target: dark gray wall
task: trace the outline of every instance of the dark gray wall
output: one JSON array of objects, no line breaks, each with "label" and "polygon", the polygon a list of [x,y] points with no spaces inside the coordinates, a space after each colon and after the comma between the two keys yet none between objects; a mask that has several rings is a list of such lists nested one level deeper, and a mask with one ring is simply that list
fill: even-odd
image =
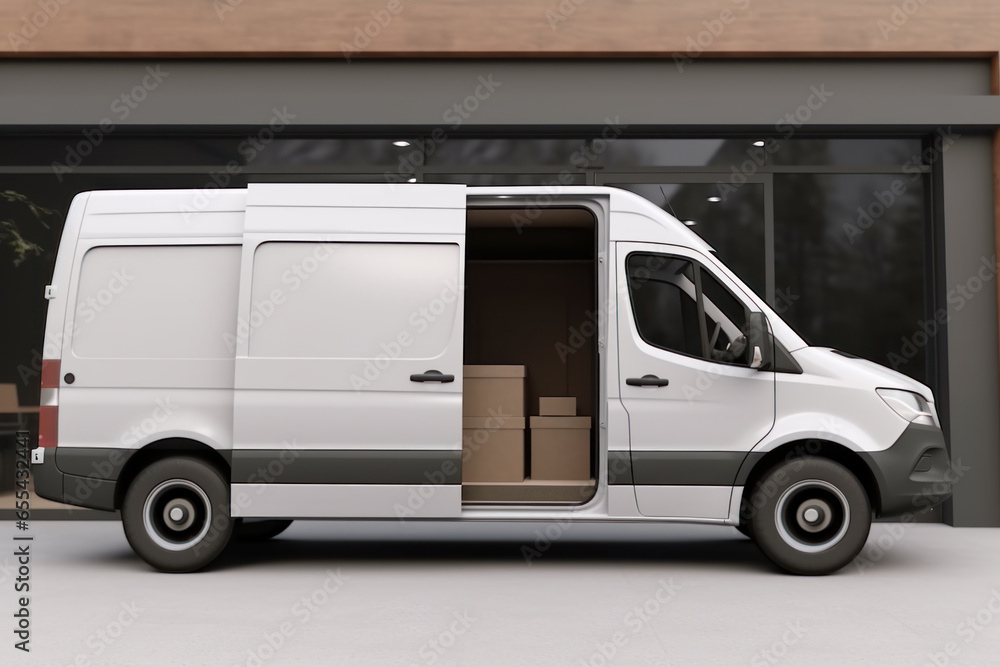
[{"label": "dark gray wall", "polygon": [[[273,107],[288,107],[297,126],[364,125],[447,125],[446,112],[481,89],[480,77],[500,84],[463,123],[467,125],[600,125],[617,116],[630,125],[670,125],[740,127],[769,127],[807,101],[814,88],[834,93],[808,120],[811,127],[864,124],[874,127],[957,125],[987,127],[1000,118],[1000,97],[989,96],[989,66],[987,60],[898,61],[720,61],[696,60],[680,68],[670,59],[654,61],[605,60],[601,61],[303,61],[8,61],[0,65],[0,87],[5,93],[0,125],[63,125],[96,124],[106,117],[121,125],[263,125],[270,121]],[[144,82],[157,85],[121,122],[112,105],[115,99]],[[166,75],[157,83],[145,69],[158,66]]]},{"label": "dark gray wall", "polygon": [[949,409],[951,450],[959,480],[954,489],[950,520],[955,526],[1000,526],[1000,419],[998,415],[998,324],[995,237],[993,223],[992,145],[989,137],[972,136],[959,138],[943,155],[943,191],[947,308],[949,317],[947,340]]}]

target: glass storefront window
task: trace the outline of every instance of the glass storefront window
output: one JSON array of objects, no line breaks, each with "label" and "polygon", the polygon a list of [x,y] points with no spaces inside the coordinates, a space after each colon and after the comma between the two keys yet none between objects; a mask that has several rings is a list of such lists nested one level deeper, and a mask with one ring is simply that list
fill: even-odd
[{"label": "glass storefront window", "polygon": [[600,156],[600,165],[606,168],[651,167],[717,167],[728,174],[733,167],[740,170],[744,162],[750,160],[755,170],[766,166],[828,166],[901,165],[912,159],[914,165],[922,165],[920,138],[831,139],[801,138],[784,139],[779,137],[762,136],[734,139],[620,139],[607,143],[607,148]]},{"label": "glass storefront window", "polygon": [[578,169],[591,155],[588,151],[589,143],[586,138],[559,139],[543,138],[534,139],[516,138],[469,138],[452,137],[433,145],[433,150],[428,150],[426,164],[437,169],[476,166],[554,166]]},{"label": "glass storefront window", "polygon": [[450,173],[425,173],[423,180],[429,183],[462,183],[472,186],[516,186],[549,185],[553,186],[564,185],[586,185],[586,174],[565,172],[560,174],[544,174],[522,173],[492,174],[484,173],[472,174]]},{"label": "glass storefront window", "polygon": [[[38,400],[35,380],[20,380],[18,368],[30,362],[41,337],[45,301],[38,297],[49,278],[62,220],[74,193],[90,189],[149,188],[199,188],[220,183],[209,176],[234,159],[241,167],[221,185],[242,188],[248,181],[375,182],[415,180],[476,185],[615,184],[642,195],[690,225],[754,291],[775,303],[807,338],[886,363],[929,308],[925,260],[929,215],[926,166],[903,172],[904,165],[921,165],[921,138],[889,137],[817,138],[813,137],[619,138],[607,142],[594,137],[450,137],[435,143],[413,131],[381,136],[293,136],[292,127],[258,148],[241,150],[249,134],[230,130],[212,134],[107,134],[77,165],[58,177],[51,169],[52,162],[66,163],[66,154],[83,140],[81,132],[0,137],[1,190],[12,193],[0,202],[4,227],[0,248],[0,281],[18,288],[5,292],[2,308],[18,315],[21,326],[8,330],[10,341],[2,353],[0,380],[18,382],[23,402]],[[901,179],[907,188],[859,237],[849,238],[842,225],[858,221],[857,208],[872,205],[875,195]],[[762,152],[767,155],[759,174],[733,190],[720,188],[741,164]],[[896,366],[914,377],[925,378],[926,348]],[[898,169],[898,174],[819,174],[808,171],[813,167],[851,171]],[[774,263],[767,267],[766,229],[773,223]],[[773,194],[773,212],[764,211]]]},{"label": "glass storefront window", "polygon": [[726,192],[723,198],[716,183],[631,183],[611,184],[641,195],[680,220],[712,246],[717,256],[759,295],[766,299],[764,189],[764,183],[749,183]]},{"label": "glass storefront window", "polygon": [[928,217],[925,201],[925,176],[862,174],[787,174],[774,176],[775,221],[775,299],[777,311],[813,345],[830,346],[884,364],[922,381],[927,379],[925,346],[911,345],[920,322],[927,317],[925,301],[927,278],[925,248]]}]

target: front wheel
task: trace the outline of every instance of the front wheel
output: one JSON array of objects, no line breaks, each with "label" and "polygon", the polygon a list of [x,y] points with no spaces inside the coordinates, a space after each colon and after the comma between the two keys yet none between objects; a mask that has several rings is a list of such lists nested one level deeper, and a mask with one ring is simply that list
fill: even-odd
[{"label": "front wheel", "polygon": [[837,571],[852,561],[864,546],[869,534],[871,522],[871,507],[867,494],[858,479],[845,467],[833,461],[812,457],[806,457],[779,464],[766,473],[755,485],[749,499],[749,523],[753,537],[761,550],[775,563],[789,572],[806,575],[822,575]]},{"label": "front wheel", "polygon": [[128,488],[122,503],[122,521],[127,540],[137,554],[153,567],[166,572],[188,572],[201,569],[216,559],[227,546],[233,531],[233,521],[229,509],[229,484],[222,474],[212,466],[196,458],[179,456],[162,459],[151,464],[139,473]]}]

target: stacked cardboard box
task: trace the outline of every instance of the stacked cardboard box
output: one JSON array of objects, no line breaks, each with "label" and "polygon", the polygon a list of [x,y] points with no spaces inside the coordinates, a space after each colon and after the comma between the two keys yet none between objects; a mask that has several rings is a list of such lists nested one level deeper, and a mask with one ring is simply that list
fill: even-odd
[{"label": "stacked cardboard box", "polygon": [[591,478],[590,443],[591,417],[576,416],[576,399],[572,397],[541,397],[539,401],[539,416],[530,416],[531,440],[531,479],[536,480],[586,480]]},{"label": "stacked cardboard box", "polygon": [[465,366],[463,370],[463,441],[462,474],[463,482],[522,482],[525,477],[525,366]]}]

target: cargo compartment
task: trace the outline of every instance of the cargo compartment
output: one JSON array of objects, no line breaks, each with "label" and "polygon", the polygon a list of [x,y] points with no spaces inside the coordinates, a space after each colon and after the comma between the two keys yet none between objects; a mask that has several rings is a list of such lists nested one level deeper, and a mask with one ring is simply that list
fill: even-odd
[{"label": "cargo compartment", "polygon": [[[468,213],[465,306],[465,348],[463,456],[463,503],[545,503],[576,504],[588,501],[594,495],[598,434],[593,427],[597,410],[597,323],[596,224],[593,214],[584,208],[535,208],[529,217],[523,207],[470,209]],[[523,465],[523,476],[513,481],[511,472]],[[524,447],[519,453],[514,442],[523,437]]]}]

